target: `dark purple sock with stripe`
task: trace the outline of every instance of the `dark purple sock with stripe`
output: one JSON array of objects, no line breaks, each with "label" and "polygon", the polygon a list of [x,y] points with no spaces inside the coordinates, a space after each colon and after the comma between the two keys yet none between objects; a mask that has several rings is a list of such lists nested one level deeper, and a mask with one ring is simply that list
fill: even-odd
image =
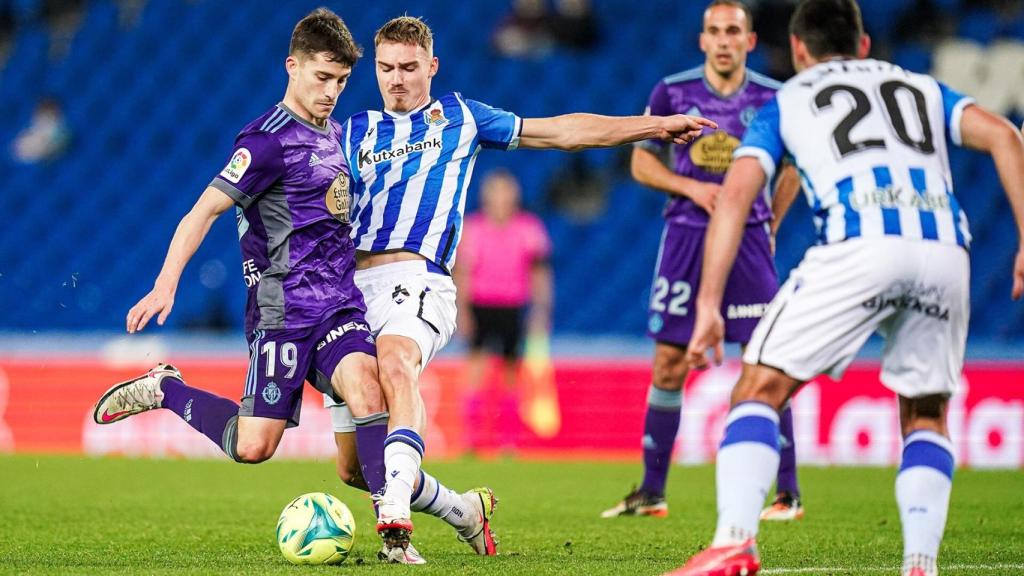
[{"label": "dark purple sock with stripe", "polygon": [[[229,400],[197,388],[191,387],[174,377],[164,377],[161,381],[161,389],[164,395],[161,407],[172,411],[193,428],[206,436],[230,456],[235,457],[225,446],[225,432],[230,421],[238,415],[239,405]],[[229,450],[235,450],[232,445]]]},{"label": "dark purple sock with stripe", "polygon": [[795,447],[792,408],[787,404],[780,414],[780,461],[777,479],[777,492],[786,492],[793,496],[798,497],[800,493],[797,478]]},{"label": "dark purple sock with stripe", "polygon": [[385,487],[384,443],[388,432],[388,413],[379,413],[362,418],[352,418],[356,424],[356,440],[357,452],[360,462],[361,472],[371,494],[376,494]]}]

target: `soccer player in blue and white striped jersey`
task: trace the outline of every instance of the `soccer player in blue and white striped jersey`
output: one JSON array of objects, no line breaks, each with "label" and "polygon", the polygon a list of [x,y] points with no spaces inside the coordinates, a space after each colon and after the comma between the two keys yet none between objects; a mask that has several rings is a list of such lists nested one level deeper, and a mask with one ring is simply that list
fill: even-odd
[{"label": "soccer player in blue and white striped jersey", "polygon": [[[756,573],[760,565],[755,542],[760,508],[778,467],[778,408],[805,382],[823,373],[838,379],[869,336],[876,331],[886,339],[880,381],[899,396],[903,449],[895,492],[903,529],[903,576],[934,576],[951,493],[954,457],[946,422],[947,401],[960,381],[969,315],[969,230],[953,193],[947,146],[951,143],[991,153],[1011,205],[1020,237],[1024,241],[1024,140],[1012,125],[926,75],[911,73],[889,63],[866,58],[870,47],[855,0],[804,0],[790,22],[792,57],[797,72],[760,111],[736,152],[708,230],[695,329],[687,355],[695,367],[705,366],[708,347],[720,358],[723,324],[718,309],[750,205],[787,152],[800,171],[819,237],[769,307],[750,339],[717,459],[718,524],[712,545],[676,573],[685,576]],[[1024,249],[1019,249],[1013,274],[1012,298],[1024,296]]]},{"label": "soccer player in blue and white striped jersey", "polygon": [[[388,21],[375,36],[375,64],[384,110],[357,113],[343,125],[342,148],[353,169],[352,228],[357,251],[357,283],[368,305],[367,319],[377,338],[378,360],[390,417],[389,432],[376,425],[385,436],[386,490],[380,499],[378,528],[399,563],[412,528],[408,511],[419,506],[417,500],[433,496],[422,489],[414,492],[424,448],[425,409],[416,384],[424,365],[448,342],[455,328],[455,288],[450,275],[462,229],[464,206],[476,155],[482,147],[513,151],[516,147],[573,150],[661,138],[683,144],[698,136],[704,127],[716,127],[714,122],[686,115],[615,117],[581,114],[526,119],[451,92],[434,99],[430,92],[431,80],[438,70],[431,30],[421,19],[405,16]],[[480,554],[495,553],[486,522],[480,534],[463,534]],[[336,430],[351,428],[344,407],[333,408]],[[488,516],[493,505],[482,507]]]}]

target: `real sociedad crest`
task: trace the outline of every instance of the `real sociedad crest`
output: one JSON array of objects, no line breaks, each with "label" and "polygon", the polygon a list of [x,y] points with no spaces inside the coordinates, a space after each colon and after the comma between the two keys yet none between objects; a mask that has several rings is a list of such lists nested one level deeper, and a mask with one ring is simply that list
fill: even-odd
[{"label": "real sociedad crest", "polygon": [[448,123],[448,119],[445,117],[441,108],[434,108],[423,112],[425,124],[432,126],[442,126]]}]

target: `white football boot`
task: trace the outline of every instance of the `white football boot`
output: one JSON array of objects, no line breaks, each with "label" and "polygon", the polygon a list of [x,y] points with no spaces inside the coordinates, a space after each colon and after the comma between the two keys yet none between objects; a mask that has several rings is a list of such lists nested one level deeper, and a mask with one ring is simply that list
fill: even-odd
[{"label": "white football boot", "polygon": [[164,396],[160,386],[162,379],[169,376],[182,380],[181,373],[174,367],[168,364],[162,363],[157,365],[145,374],[130,380],[115,385],[106,391],[95,405],[93,412],[93,419],[98,424],[109,424],[139,413],[160,407]]},{"label": "white football boot", "polygon": [[479,555],[497,555],[497,541],[490,527],[490,520],[496,509],[498,501],[493,492],[490,488],[482,487],[473,489],[460,495],[475,515],[474,521],[467,527],[458,529],[458,539],[466,543]]},{"label": "white football boot", "polygon": [[377,554],[380,560],[390,563],[413,564],[425,564],[426,562],[411,545],[411,535],[413,531],[413,524],[410,518],[411,514],[408,503],[403,504],[383,494],[375,494],[371,498],[377,506],[378,521],[377,530],[383,541],[383,549]]}]

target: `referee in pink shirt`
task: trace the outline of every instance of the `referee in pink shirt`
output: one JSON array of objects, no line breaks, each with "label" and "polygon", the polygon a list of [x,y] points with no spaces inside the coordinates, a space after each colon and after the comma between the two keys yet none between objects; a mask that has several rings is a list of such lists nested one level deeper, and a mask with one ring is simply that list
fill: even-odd
[{"label": "referee in pink shirt", "polygon": [[[467,434],[472,449],[513,448],[520,429],[516,384],[524,338],[527,334],[548,335],[552,305],[552,276],[549,260],[551,245],[542,221],[520,207],[520,187],[517,179],[508,171],[499,169],[489,173],[482,183],[481,210],[466,217],[462,242],[454,272],[458,290],[458,328],[469,343],[467,421],[477,429]],[[483,391],[481,385],[487,371],[488,359],[485,349],[501,355],[502,361],[500,386],[491,379]]]}]

